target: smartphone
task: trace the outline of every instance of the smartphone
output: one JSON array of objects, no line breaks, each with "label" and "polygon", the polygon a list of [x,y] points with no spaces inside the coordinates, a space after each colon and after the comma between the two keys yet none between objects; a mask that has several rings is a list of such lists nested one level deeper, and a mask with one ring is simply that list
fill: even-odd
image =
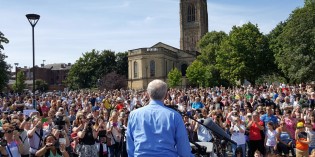
[{"label": "smartphone", "polygon": [[66,143],[66,139],[64,138],[59,138],[59,142],[60,144],[64,144],[65,146]]},{"label": "smartphone", "polygon": [[42,123],[47,122],[48,119],[46,118],[42,118],[42,120],[40,121],[44,122]]}]

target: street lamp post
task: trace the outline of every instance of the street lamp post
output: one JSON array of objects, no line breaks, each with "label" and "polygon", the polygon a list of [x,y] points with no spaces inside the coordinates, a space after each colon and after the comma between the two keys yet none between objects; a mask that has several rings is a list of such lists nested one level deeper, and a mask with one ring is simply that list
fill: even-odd
[{"label": "street lamp post", "polygon": [[15,67],[15,82],[16,80],[15,84],[17,90],[17,68],[19,64],[20,63],[14,63]]},{"label": "street lamp post", "polygon": [[33,106],[34,108],[36,107],[35,100],[36,102],[35,91],[35,47],[34,42],[35,44],[34,39],[34,28],[38,21],[40,17],[40,15],[34,14],[27,14],[26,16],[28,20],[32,27],[32,39],[33,55]]}]

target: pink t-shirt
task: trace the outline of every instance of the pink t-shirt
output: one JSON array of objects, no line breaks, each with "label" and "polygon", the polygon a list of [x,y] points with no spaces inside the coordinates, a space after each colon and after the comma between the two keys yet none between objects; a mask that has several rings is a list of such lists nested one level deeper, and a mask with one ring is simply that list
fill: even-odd
[{"label": "pink t-shirt", "polygon": [[285,118],[286,127],[289,132],[290,132],[291,138],[295,139],[295,135],[294,137],[295,134],[296,126],[296,119],[294,118],[288,119],[290,118]]}]

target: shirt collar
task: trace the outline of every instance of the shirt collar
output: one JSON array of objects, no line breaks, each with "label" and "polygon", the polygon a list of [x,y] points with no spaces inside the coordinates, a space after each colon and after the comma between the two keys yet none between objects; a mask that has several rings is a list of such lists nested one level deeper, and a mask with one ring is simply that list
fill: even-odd
[{"label": "shirt collar", "polygon": [[152,100],[151,98],[149,105],[157,105],[164,106],[164,103],[162,101],[158,100]]}]

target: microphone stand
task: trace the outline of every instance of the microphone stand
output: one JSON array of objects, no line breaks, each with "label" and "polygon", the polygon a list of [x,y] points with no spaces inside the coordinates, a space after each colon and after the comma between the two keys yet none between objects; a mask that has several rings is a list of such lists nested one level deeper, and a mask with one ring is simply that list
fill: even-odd
[{"label": "microphone stand", "polygon": [[[203,120],[199,121],[195,119],[191,115],[189,115],[187,113],[182,112],[182,111],[178,110],[177,106],[173,105],[172,106],[169,106],[169,105],[164,105],[167,107],[174,109],[175,111],[179,112],[181,115],[188,116],[190,119],[196,122],[211,131],[212,135],[215,135],[215,136],[213,136],[215,140],[214,140],[214,142],[217,148],[216,153],[217,153],[217,156],[222,156],[222,157],[228,156],[226,155],[226,144],[227,144],[227,142],[230,142],[231,143],[237,145],[237,143],[231,140],[232,140],[222,136],[217,131],[210,128],[204,124],[203,124]],[[202,153],[202,150],[199,149],[200,147],[204,147],[196,143],[196,142],[192,142],[190,141],[192,143],[197,146],[196,147],[198,148],[197,152],[199,153],[200,152]],[[199,145],[199,148],[198,148],[198,145]]]}]

